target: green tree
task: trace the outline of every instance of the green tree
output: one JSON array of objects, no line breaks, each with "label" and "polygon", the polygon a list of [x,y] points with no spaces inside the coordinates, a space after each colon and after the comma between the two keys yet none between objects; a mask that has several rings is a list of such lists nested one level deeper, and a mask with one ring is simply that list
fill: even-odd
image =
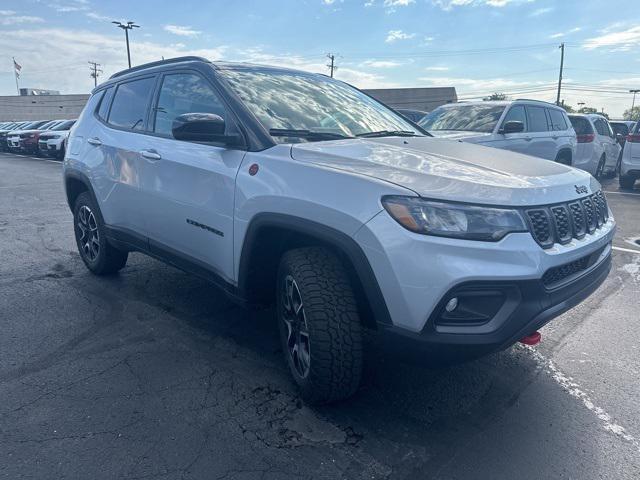
[{"label": "green tree", "polygon": [[564,108],[567,113],[575,113],[575,109],[570,105],[566,104],[561,104],[562,108]]},{"label": "green tree", "polygon": [[484,101],[507,100],[507,95],[503,93],[497,93],[497,92],[483,98]]},{"label": "green tree", "polygon": [[624,113],[623,118],[627,120],[631,120],[638,121],[640,120],[640,106],[636,106],[631,109],[626,110]]}]

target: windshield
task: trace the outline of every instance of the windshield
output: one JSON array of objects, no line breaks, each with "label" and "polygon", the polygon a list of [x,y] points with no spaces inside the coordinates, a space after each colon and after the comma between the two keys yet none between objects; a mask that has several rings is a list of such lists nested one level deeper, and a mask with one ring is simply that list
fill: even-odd
[{"label": "windshield", "polygon": [[[288,141],[309,141],[326,140],[332,138],[349,137],[377,133],[382,137],[396,133],[414,135],[424,135],[396,113],[351,86],[320,75],[272,69],[223,69],[221,72],[235,92],[262,124],[277,140]],[[307,135],[294,137],[292,130],[307,131]],[[326,136],[308,135],[308,132],[328,134]]]},{"label": "windshield", "polygon": [[72,127],[75,122],[75,120],[66,120],[68,121],[64,121],[60,124],[55,126],[56,127],[51,128],[52,131],[61,131],[68,130]]},{"label": "windshield", "polygon": [[502,105],[463,104],[441,106],[425,116],[418,124],[427,131],[451,130],[481,132],[486,133],[492,132],[506,107]]}]

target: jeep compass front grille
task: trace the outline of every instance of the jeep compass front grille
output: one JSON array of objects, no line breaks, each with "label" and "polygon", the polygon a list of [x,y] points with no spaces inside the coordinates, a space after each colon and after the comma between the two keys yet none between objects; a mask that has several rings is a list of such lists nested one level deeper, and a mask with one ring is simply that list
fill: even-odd
[{"label": "jeep compass front grille", "polygon": [[544,206],[526,210],[526,215],[532,235],[537,242],[544,248],[549,248],[556,243],[567,244],[574,238],[581,239],[588,233],[592,233],[603,226],[608,218],[608,209],[605,195],[601,190],[597,193],[573,202]]}]

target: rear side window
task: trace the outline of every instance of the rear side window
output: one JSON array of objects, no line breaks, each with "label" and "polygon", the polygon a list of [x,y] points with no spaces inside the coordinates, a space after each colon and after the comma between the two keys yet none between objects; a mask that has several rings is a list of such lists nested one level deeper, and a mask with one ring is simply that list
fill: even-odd
[{"label": "rear side window", "polygon": [[602,120],[598,119],[596,119],[594,123],[597,133],[600,135],[608,136],[608,133],[607,128],[605,124]]},{"label": "rear side window", "polygon": [[527,113],[528,125],[528,132],[543,132],[548,131],[547,120],[544,107],[531,106],[527,106],[526,109]]},{"label": "rear side window", "polygon": [[197,74],[193,73],[178,73],[166,75],[163,79],[155,113],[154,132],[172,137],[172,125],[175,118],[186,113],[213,113],[225,119],[225,112],[222,102],[210,84]]},{"label": "rear side window", "polygon": [[109,109],[113,92],[113,87],[109,87],[109,88],[102,92],[103,93],[97,113],[98,117],[103,120],[106,121],[108,115]]},{"label": "rear side window", "polygon": [[611,124],[610,124],[615,133],[618,134],[625,136],[629,134],[629,130],[626,124],[622,123],[613,123]]},{"label": "rear side window", "polygon": [[548,109],[549,116],[551,123],[551,130],[556,131],[562,131],[567,130],[568,127],[565,120],[564,115],[561,111],[554,109]]},{"label": "rear side window", "polygon": [[590,122],[586,118],[582,117],[570,117],[570,120],[575,131],[577,135],[583,135],[594,134],[593,129]]},{"label": "rear side window", "polygon": [[523,123],[524,127],[524,131],[527,131],[527,121],[526,114],[524,106],[520,105],[517,105],[510,108],[505,117],[502,124],[504,128],[504,124],[510,121],[518,121]]},{"label": "rear side window", "polygon": [[153,90],[155,80],[154,76],[127,82],[117,86],[108,119],[108,123],[115,126],[127,129],[136,130],[142,130],[145,125],[145,121],[148,103]]}]

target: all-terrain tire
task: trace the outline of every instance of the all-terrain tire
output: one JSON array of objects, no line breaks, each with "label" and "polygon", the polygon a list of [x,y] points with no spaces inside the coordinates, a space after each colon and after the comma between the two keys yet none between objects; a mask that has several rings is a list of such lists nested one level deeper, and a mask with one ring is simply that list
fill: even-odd
[{"label": "all-terrain tire", "polygon": [[128,252],[117,249],[107,241],[103,218],[98,207],[89,192],[83,192],[77,198],[74,207],[74,231],[78,250],[83,261],[89,270],[96,275],[106,275],[116,273],[125,266],[128,256]]},{"label": "all-terrain tire", "polygon": [[[277,284],[277,315],[283,352],[292,375],[300,390],[303,400],[310,404],[326,404],[344,399],[352,395],[360,384],[363,366],[363,334],[352,287],[346,272],[338,257],[329,250],[319,247],[293,249],[284,254],[279,265]],[[288,310],[287,303],[294,305],[295,301],[288,300],[288,289],[294,287],[298,289],[302,313],[300,317],[307,331],[308,361],[306,375],[300,372],[300,361],[296,365],[295,356],[291,351],[290,330],[286,319],[292,309]]]}]

